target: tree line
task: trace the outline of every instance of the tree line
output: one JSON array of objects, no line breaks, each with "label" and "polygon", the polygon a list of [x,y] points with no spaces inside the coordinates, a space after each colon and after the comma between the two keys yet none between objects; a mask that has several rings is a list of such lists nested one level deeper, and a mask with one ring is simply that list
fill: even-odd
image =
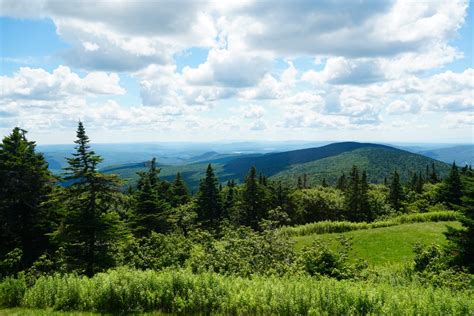
[{"label": "tree line", "polygon": [[[473,173],[470,167],[459,169],[454,163],[447,179],[440,179],[433,165],[423,172],[414,173],[410,183],[401,183],[397,170],[384,184],[368,184],[366,171],[354,166],[348,175],[342,174],[334,187],[323,181],[319,186],[308,188],[305,175],[299,180],[296,189],[268,179],[253,166],[241,185],[232,180],[222,186],[210,163],[196,193],[192,197],[180,174],[171,182],[160,179],[155,159],[150,160],[146,171],[140,172],[136,187],[123,191],[124,183],[118,177],[101,173],[98,168],[103,159],[92,150],[83,123],[79,122],[72,157],[66,159],[68,164],[61,176],[51,174],[44,156],[36,151],[34,142],[27,140],[25,129],[16,128],[0,142],[0,272],[3,276],[33,267],[82,273],[89,276],[113,266],[137,250],[129,245],[136,243],[145,247],[151,238],[157,238],[156,233],[196,238],[196,233],[203,238],[209,234],[218,238],[231,229],[246,227],[255,231],[266,231],[285,225],[295,225],[324,220],[370,221],[400,213],[429,211],[443,209],[461,209],[465,211],[464,225],[472,235],[472,208],[474,197],[464,194],[461,178],[472,179]],[[466,237],[466,230],[452,230],[448,234],[461,247],[457,249],[461,261],[472,258],[472,250],[460,250],[472,246],[472,239]],[[68,186],[60,186],[61,181],[68,182]]]}]

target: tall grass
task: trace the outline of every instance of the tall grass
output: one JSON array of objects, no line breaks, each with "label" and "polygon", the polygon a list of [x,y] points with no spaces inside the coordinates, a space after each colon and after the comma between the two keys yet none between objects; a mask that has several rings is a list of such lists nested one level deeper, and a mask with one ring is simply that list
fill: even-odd
[{"label": "tall grass", "polygon": [[[317,280],[307,276],[279,277],[257,277],[250,279],[217,275],[209,273],[193,274],[188,271],[142,271],[119,269],[96,275],[92,278],[70,275],[42,277],[19,298],[18,305],[30,308],[106,312],[123,312],[156,311],[178,313],[270,314],[283,314],[287,315],[304,314],[384,314],[403,315],[407,314],[436,315],[472,315],[474,311],[474,302],[471,291],[453,291],[420,286],[416,284],[397,285],[385,283],[346,281],[339,281],[332,279]],[[4,298],[0,296],[0,306],[5,304]],[[5,289],[9,284],[1,284]]]},{"label": "tall grass", "polygon": [[291,227],[289,226],[282,227],[279,231],[281,235],[289,237],[298,236],[303,236],[315,234],[339,233],[356,230],[360,230],[392,226],[409,223],[448,221],[454,221],[458,219],[458,214],[454,211],[440,211],[436,212],[406,214],[385,220],[368,223],[364,222],[334,221],[325,221],[310,223],[303,225]]}]

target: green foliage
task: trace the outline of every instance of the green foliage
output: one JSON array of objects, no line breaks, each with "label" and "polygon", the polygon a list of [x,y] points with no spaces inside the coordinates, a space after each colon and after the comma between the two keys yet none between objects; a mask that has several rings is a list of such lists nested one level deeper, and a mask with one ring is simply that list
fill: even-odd
[{"label": "green foliage", "polygon": [[388,202],[389,191],[386,185],[370,185],[367,193],[368,205],[368,212],[371,216],[369,220],[380,218],[384,216],[389,216],[393,215],[394,211]]},{"label": "green foliage", "polygon": [[[167,313],[268,314],[293,315],[346,314],[382,314],[471,315],[474,311],[474,305],[471,292],[465,290],[455,291],[412,283],[395,286],[389,283],[342,281],[323,278],[319,280],[306,276],[288,277],[257,277],[250,279],[206,273],[196,275],[186,271],[140,271],[120,269],[94,275],[93,279],[71,275],[40,277],[32,287],[27,289],[21,300],[21,306],[33,308],[51,308],[55,310],[72,310],[119,313],[126,312],[159,311]],[[3,282],[0,287],[5,287]]]},{"label": "green foliage", "polygon": [[359,172],[358,167],[354,165],[349,176],[349,180],[345,192],[345,207],[347,214],[348,219],[352,221],[370,221],[374,219],[374,217],[370,210],[368,198],[368,188],[367,175],[365,171],[363,171],[362,176],[359,176]]},{"label": "green foliage", "polygon": [[415,254],[414,263],[414,270],[419,272],[427,270],[436,270],[441,263],[443,257],[442,250],[438,245],[432,244],[426,247],[426,246],[419,244],[415,244],[413,250]]},{"label": "green foliage", "polygon": [[263,181],[257,182],[257,171],[254,165],[252,166],[245,180],[242,192],[242,224],[249,226],[257,230],[261,220],[267,217],[268,206],[267,193]]},{"label": "green foliage", "polygon": [[79,121],[75,151],[72,158],[68,158],[69,165],[66,169],[65,179],[72,182],[63,192],[63,201],[65,212],[64,222],[59,228],[55,235],[56,239],[64,249],[69,270],[84,273],[90,276],[97,272],[115,265],[115,255],[121,242],[127,233],[117,211],[120,207],[120,195],[118,191],[120,183],[117,178],[99,173],[96,166],[103,160],[90,149],[89,140],[86,134],[83,124]]},{"label": "green foliage", "polygon": [[404,198],[404,193],[403,189],[401,185],[399,174],[397,171],[394,171],[391,182],[389,188],[390,188],[389,197],[389,201],[393,209],[395,209],[398,213],[402,208],[402,203],[405,197]]},{"label": "green foliage", "polygon": [[334,250],[330,249],[327,244],[319,240],[315,240],[311,246],[304,247],[298,255],[298,264],[302,266],[304,271],[313,276],[327,276],[339,279],[353,278],[357,277],[362,269],[367,266],[362,262],[358,262],[355,264],[349,263],[349,252],[351,249],[351,244],[349,239],[342,237],[338,239],[338,247]]},{"label": "green foliage", "polygon": [[20,275],[18,278],[8,277],[4,279],[0,282],[0,307],[11,307],[20,306],[22,300],[25,293],[27,289],[27,284],[24,277]]},{"label": "green foliage", "polygon": [[14,275],[17,271],[18,273],[18,267],[21,265],[23,253],[22,249],[16,248],[4,255],[0,260],[0,279],[9,275]]},{"label": "green foliage", "polygon": [[361,230],[393,226],[401,224],[423,222],[454,221],[459,218],[459,213],[452,211],[442,211],[440,212],[435,212],[411,214],[406,214],[388,219],[377,221],[370,223],[362,222],[356,223],[345,221],[324,221],[312,223],[291,227],[286,226],[279,229],[279,233],[286,236],[304,236],[314,234],[338,233],[356,230]]},{"label": "green foliage", "polygon": [[201,181],[197,195],[197,207],[198,219],[206,225],[209,226],[216,226],[218,221],[222,216],[222,202],[218,187],[218,181],[216,177],[210,163],[207,168],[205,178]]},{"label": "green foliage", "polygon": [[147,171],[139,173],[139,179],[137,189],[135,193],[135,203],[131,223],[134,233],[138,236],[146,236],[153,232],[165,232],[169,230],[167,219],[168,213],[171,207],[169,203],[165,200],[168,196],[167,187],[159,178],[160,169],[156,168],[156,160],[153,158]]},{"label": "green foliage", "polygon": [[153,232],[146,238],[132,239],[123,250],[123,260],[122,265],[144,270],[146,269],[161,270],[165,268],[178,268],[184,266],[184,262],[189,258],[192,245],[189,239],[186,239],[183,235],[175,234],[166,235]]},{"label": "green foliage", "polygon": [[289,195],[290,205],[289,213],[293,223],[304,223],[325,220],[337,220],[343,218],[344,204],[344,196],[340,190],[330,187],[317,187],[309,189],[297,190]]},{"label": "green foliage", "polygon": [[173,231],[180,233],[186,236],[194,229],[197,224],[197,213],[196,211],[197,207],[194,201],[192,201],[186,204],[183,204],[173,209],[169,216],[167,220],[171,227]]},{"label": "green foliage", "polygon": [[35,143],[26,138],[26,131],[16,127],[9,136],[4,137],[0,145],[0,260],[16,248],[22,250],[22,256],[15,268],[18,271],[27,267],[44,251],[49,248],[48,239],[46,235],[55,225],[53,211],[47,207],[48,196],[52,191],[53,179],[43,155],[35,151]]},{"label": "green foliage", "polygon": [[[451,248],[449,251],[453,258],[453,263],[459,266],[465,267],[472,273],[474,273],[474,172],[471,170],[466,170],[462,178],[462,189],[464,193],[462,200],[463,207],[461,208],[462,216],[459,218],[463,228],[458,229],[454,228],[449,229],[446,235],[451,242]],[[449,177],[456,178],[454,167],[456,167],[453,164],[453,172],[455,174]]]},{"label": "green foliage", "polygon": [[413,271],[417,272],[417,276],[423,283],[439,287],[448,287],[456,290],[474,288],[474,276],[468,274],[454,269],[449,265],[452,258],[443,248],[435,244],[427,245],[415,244],[413,250],[415,254],[413,267]]},{"label": "green foliage", "polygon": [[458,169],[455,163],[453,163],[451,170],[448,176],[444,182],[444,186],[442,192],[442,200],[451,205],[462,205],[462,186],[460,174]]},{"label": "green foliage", "polygon": [[239,227],[237,228],[224,228],[222,239],[216,240],[208,236],[206,241],[196,246],[188,263],[194,272],[199,272],[210,271],[222,274],[229,275],[249,276],[254,274],[267,275],[277,274],[280,275],[286,273],[293,268],[294,254],[293,245],[288,239],[280,237],[273,231],[269,230],[261,232],[257,232],[247,227]]},{"label": "green foliage", "polygon": [[178,172],[174,181],[172,184],[171,188],[171,192],[172,196],[171,195],[172,206],[175,207],[188,203],[190,200],[188,189],[185,182],[183,180],[180,172]]}]

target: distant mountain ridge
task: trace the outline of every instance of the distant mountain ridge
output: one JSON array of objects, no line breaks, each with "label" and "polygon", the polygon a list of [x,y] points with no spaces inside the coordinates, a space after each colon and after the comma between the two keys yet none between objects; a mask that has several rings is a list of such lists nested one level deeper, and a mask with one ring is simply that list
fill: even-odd
[{"label": "distant mountain ridge", "polygon": [[[385,145],[371,143],[341,142],[314,148],[303,149],[260,155],[246,155],[238,157],[230,157],[220,160],[218,153],[209,153],[205,155],[209,160],[204,159],[196,163],[180,165],[162,165],[160,175],[163,179],[171,180],[179,170],[182,174],[184,179],[192,189],[196,188],[199,181],[203,177],[207,163],[212,163],[217,175],[222,183],[232,178],[242,182],[251,166],[255,165],[258,171],[273,179],[280,180],[289,184],[294,184],[298,176],[305,174],[309,176],[311,184],[318,184],[324,178],[331,183],[344,172],[348,173],[353,165],[357,165],[362,171],[366,169],[370,182],[382,182],[385,177],[389,178],[395,169],[401,174],[402,179],[406,180],[414,172],[424,172],[426,166],[434,164],[437,171],[442,175],[446,174],[449,169],[449,165],[431,158]],[[116,173],[133,182],[136,178],[136,172],[145,170],[143,163],[141,164],[131,164],[122,169],[119,165],[112,168],[104,168],[102,172],[111,173]]]},{"label": "distant mountain ridge", "polygon": [[241,174],[243,170],[249,170],[252,165],[255,165],[258,170],[268,176],[271,176],[285,168],[291,165],[300,164],[329,157],[334,156],[350,151],[365,147],[384,148],[393,148],[385,145],[369,143],[347,142],[340,142],[314,148],[310,148],[284,152],[267,154],[259,157],[244,157],[235,159],[230,161],[224,165],[224,171],[227,173],[234,173]]},{"label": "distant mountain ridge", "polygon": [[456,164],[462,166],[466,165],[470,165],[474,163],[474,145],[459,145],[451,147],[419,151],[418,153],[429,157],[435,159],[448,163],[456,162]]}]

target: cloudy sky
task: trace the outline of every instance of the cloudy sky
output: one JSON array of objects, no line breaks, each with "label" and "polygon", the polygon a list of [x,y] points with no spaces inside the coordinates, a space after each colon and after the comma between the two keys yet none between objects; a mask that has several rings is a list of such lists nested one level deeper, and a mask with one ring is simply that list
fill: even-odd
[{"label": "cloudy sky", "polygon": [[15,125],[27,129],[31,138],[41,143],[70,143],[74,138],[77,121],[81,118],[94,142],[254,140],[335,140],[427,142],[474,142],[474,103],[473,10],[467,1],[334,0],[306,1],[267,0],[253,1],[122,1],[0,0],[0,135],[6,135]]}]

